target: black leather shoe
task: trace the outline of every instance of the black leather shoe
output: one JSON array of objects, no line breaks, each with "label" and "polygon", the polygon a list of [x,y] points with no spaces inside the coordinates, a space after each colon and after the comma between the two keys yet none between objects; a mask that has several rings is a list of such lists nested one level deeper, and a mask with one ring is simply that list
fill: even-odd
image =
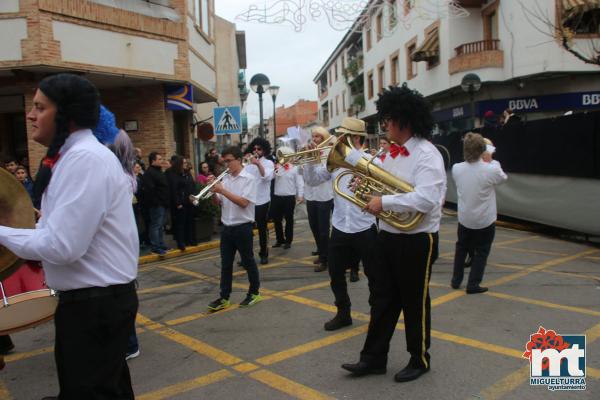
[{"label": "black leather shoe", "polygon": [[319,252],[317,251],[312,251],[311,254],[313,256],[318,256],[319,254]]},{"label": "black leather shoe", "polygon": [[370,374],[385,374],[387,371],[385,366],[378,368],[373,367],[363,361],[359,361],[358,363],[352,364],[344,364],[340,367],[350,372],[355,376],[362,376]]},{"label": "black leather shoe", "polygon": [[283,249],[289,249],[291,246],[291,244],[287,243],[283,245]]},{"label": "black leather shoe", "polygon": [[313,259],[313,264],[317,265],[320,264],[321,264],[320,258],[317,257],[314,261]]},{"label": "black leather shoe", "polygon": [[459,284],[451,283],[451,288],[454,289],[459,289],[460,285]]},{"label": "black leather shoe", "polygon": [[351,315],[349,309],[342,309],[344,310],[339,310],[334,318],[328,321],[324,325],[324,329],[327,331],[332,331],[340,329],[344,327],[352,325],[352,320]]},{"label": "black leather shoe", "polygon": [[328,269],[328,267],[326,263],[322,263],[320,264],[315,266],[314,268],[314,272],[320,272],[324,271]]},{"label": "black leather shoe", "polygon": [[283,244],[284,243],[278,242],[276,243],[271,247],[273,248],[277,248],[282,246]]},{"label": "black leather shoe", "polygon": [[267,264],[268,264],[268,256],[261,256],[260,259],[260,263],[264,265]]},{"label": "black leather shoe", "polygon": [[429,368],[419,367],[420,368],[415,368],[409,365],[394,375],[394,380],[397,382],[406,382],[418,379],[422,375],[429,371]]},{"label": "black leather shoe", "polygon": [[486,287],[477,286],[473,288],[467,288],[466,291],[467,294],[476,294],[483,293],[488,291],[488,288]]}]

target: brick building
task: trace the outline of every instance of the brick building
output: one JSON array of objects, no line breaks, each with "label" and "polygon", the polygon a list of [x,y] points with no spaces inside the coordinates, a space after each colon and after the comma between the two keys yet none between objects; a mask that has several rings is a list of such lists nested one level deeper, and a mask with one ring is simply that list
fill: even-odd
[{"label": "brick building", "polygon": [[214,23],[214,0],[3,0],[0,4],[0,36],[4,39],[0,51],[0,156],[15,155],[19,157],[28,156],[34,171],[46,149],[31,140],[31,126],[26,120],[37,83],[45,76],[59,72],[72,72],[81,74],[96,84],[100,91],[103,103],[115,113],[119,126],[126,129],[136,146],[141,148],[146,156],[151,151],[158,151],[168,156],[176,152],[194,158],[195,149],[192,131],[192,115],[193,105],[217,100],[217,90]]}]

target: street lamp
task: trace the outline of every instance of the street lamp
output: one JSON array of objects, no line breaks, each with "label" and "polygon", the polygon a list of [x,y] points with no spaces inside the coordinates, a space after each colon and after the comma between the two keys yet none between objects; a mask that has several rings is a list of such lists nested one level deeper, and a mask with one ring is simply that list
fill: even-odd
[{"label": "street lamp", "polygon": [[264,138],[263,113],[263,109],[262,96],[268,89],[269,91],[270,83],[269,78],[265,75],[260,73],[253,76],[250,81],[250,86],[253,91],[258,94],[259,98],[259,113],[260,117],[259,130],[259,136]]},{"label": "street lamp", "polygon": [[473,73],[469,73],[463,77],[461,83],[461,87],[463,91],[469,94],[470,98],[471,113],[473,125],[473,128],[475,128],[475,121],[474,94],[481,89],[481,81],[478,75]]},{"label": "street lamp", "polygon": [[269,88],[269,92],[271,95],[273,102],[273,136],[274,136],[273,141],[273,145],[274,153],[276,150],[276,139],[277,141],[276,134],[276,98],[280,89],[279,86],[270,86]]}]

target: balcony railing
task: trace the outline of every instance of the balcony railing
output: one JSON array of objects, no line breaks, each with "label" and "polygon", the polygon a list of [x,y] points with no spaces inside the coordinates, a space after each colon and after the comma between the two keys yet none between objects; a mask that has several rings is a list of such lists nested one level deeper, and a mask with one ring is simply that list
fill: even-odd
[{"label": "balcony railing", "polygon": [[496,39],[490,40],[485,40],[468,43],[463,44],[455,48],[457,56],[460,56],[469,54],[473,54],[482,52],[487,51],[499,50],[499,46],[500,40]]}]

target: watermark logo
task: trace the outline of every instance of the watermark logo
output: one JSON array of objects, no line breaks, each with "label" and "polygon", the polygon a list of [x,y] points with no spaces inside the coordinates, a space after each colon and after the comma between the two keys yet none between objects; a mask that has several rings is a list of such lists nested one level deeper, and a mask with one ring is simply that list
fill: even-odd
[{"label": "watermark logo", "polygon": [[540,385],[547,386],[549,390],[586,390],[586,357],[585,353],[586,347],[586,335],[560,335],[552,330],[547,330],[540,326],[537,332],[529,336],[530,340],[526,345],[526,350],[522,356],[530,360],[530,385]]}]

